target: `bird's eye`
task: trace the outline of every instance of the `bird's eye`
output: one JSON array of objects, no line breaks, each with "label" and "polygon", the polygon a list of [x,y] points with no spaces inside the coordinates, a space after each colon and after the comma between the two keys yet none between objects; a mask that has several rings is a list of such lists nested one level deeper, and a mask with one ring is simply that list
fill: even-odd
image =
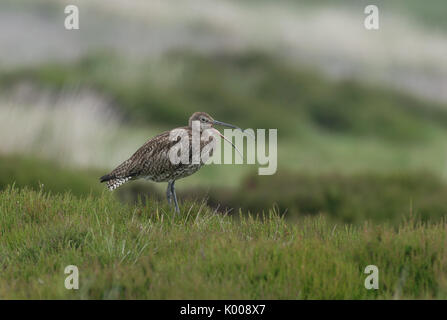
[{"label": "bird's eye", "polygon": [[205,118],[201,118],[201,121],[204,122],[207,120]]}]

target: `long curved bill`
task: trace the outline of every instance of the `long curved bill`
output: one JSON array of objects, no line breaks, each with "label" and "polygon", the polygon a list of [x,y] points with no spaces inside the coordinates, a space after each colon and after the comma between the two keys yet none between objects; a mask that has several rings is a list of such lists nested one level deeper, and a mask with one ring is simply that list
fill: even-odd
[{"label": "long curved bill", "polygon": [[218,125],[224,126],[236,129],[243,131],[242,129],[234,125],[230,124],[215,120],[213,120],[213,124]]},{"label": "long curved bill", "polygon": [[[244,133],[245,133],[245,131],[239,127],[238,127],[234,125],[219,121],[215,120],[213,120],[213,124],[215,125],[219,125],[229,127],[235,129],[237,129]],[[255,138],[250,132],[246,132],[252,137]]]},{"label": "long curved bill", "polygon": [[243,159],[243,156],[239,149],[233,144],[231,140],[230,140],[220,133],[218,129],[213,128],[216,133],[226,141],[232,145],[234,149],[238,152],[242,159]]}]

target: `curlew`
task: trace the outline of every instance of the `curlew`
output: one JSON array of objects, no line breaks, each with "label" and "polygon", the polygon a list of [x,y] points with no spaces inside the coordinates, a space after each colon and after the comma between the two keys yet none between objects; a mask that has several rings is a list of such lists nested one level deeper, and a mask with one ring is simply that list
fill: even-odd
[{"label": "curlew", "polygon": [[[176,180],[192,175],[200,169],[204,164],[201,159],[198,163],[193,161],[186,163],[173,163],[170,158],[170,151],[172,147],[180,141],[180,137],[173,139],[170,136],[171,131],[181,129],[189,136],[189,160],[191,159],[193,144],[191,142],[193,134],[193,122],[198,120],[200,133],[208,129],[211,129],[235,147],[232,142],[227,139],[217,130],[212,127],[215,125],[220,125],[241,130],[240,128],[233,125],[215,120],[209,114],[202,112],[195,112],[189,119],[188,126],[178,128],[164,132],[157,136],[149,140],[132,155],[129,159],[125,161],[108,174],[100,178],[100,182],[107,182],[107,187],[112,191],[129,181],[141,178],[155,182],[168,182],[166,194],[169,205],[174,200],[175,210],[177,214],[179,210],[174,184]],[[208,141],[200,139],[200,149],[201,151]]]}]

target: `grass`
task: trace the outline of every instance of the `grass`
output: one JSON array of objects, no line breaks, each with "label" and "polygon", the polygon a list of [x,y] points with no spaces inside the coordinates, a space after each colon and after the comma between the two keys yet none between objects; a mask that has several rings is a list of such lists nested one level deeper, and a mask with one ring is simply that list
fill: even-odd
[{"label": "grass", "polygon": [[[182,203],[180,216],[174,216],[166,206],[155,201],[133,205],[122,204],[109,194],[95,195],[78,198],[69,193],[54,195],[45,192],[9,187],[0,192],[0,269],[0,298],[108,299],[113,298],[184,299],[340,299],[447,298],[446,258],[447,222],[443,220],[436,223],[421,223],[410,219],[398,227],[365,225],[359,227],[332,225],[323,217],[307,218],[296,224],[289,224],[274,210],[263,216],[229,216],[215,213],[201,203]],[[379,290],[365,290],[363,269],[370,264],[378,265],[380,275]],[[64,289],[64,268],[68,265],[78,265],[80,276],[80,290]]]},{"label": "grass", "polygon": [[397,172],[386,174],[380,174],[367,172],[352,174],[333,173],[316,175],[305,172],[282,172],[275,175],[266,177],[255,175],[247,176],[237,190],[230,190],[223,188],[214,188],[207,192],[203,190],[194,190],[195,195],[206,194],[210,205],[222,208],[243,209],[243,211],[259,212],[276,205],[280,212],[287,212],[287,218],[291,219],[305,215],[316,215],[324,212],[333,222],[344,223],[361,224],[365,221],[398,225],[411,214],[423,221],[437,221],[444,218],[447,211],[445,196],[447,192],[447,186],[440,178],[427,172]]},{"label": "grass", "polygon": [[38,190],[42,189],[56,193],[61,193],[70,192],[75,195],[85,195],[91,193],[97,195],[101,194],[105,187],[99,184],[100,171],[91,170],[80,170],[63,167],[54,163],[31,157],[25,157],[16,155],[0,156],[0,157],[0,189],[5,189],[8,185],[13,184],[18,187],[27,187],[34,190]]},{"label": "grass", "polygon": [[[285,217],[290,221],[295,221],[304,216],[315,216],[323,212],[331,223],[349,223],[360,225],[364,222],[385,223],[395,226],[399,224],[411,214],[421,221],[438,221],[444,217],[447,210],[445,199],[447,185],[443,179],[425,171],[407,171],[384,173],[361,172],[357,173],[321,173],[317,174],[301,171],[281,171],[272,176],[259,176],[253,172],[243,177],[239,185],[231,186],[208,183],[206,187],[202,185],[195,185],[191,178],[178,180],[177,192],[180,199],[202,202],[204,198],[211,207],[224,211],[238,212],[240,208],[244,213],[253,212],[266,212],[274,206],[281,212],[286,212]],[[56,163],[34,158],[15,155],[16,156],[0,156],[0,189],[5,189],[9,184],[21,188],[25,187],[37,191],[43,190],[55,194],[62,194],[69,192],[76,196],[100,195],[107,190],[104,184],[100,184],[98,178],[106,172],[99,170],[84,170],[61,166]],[[145,181],[127,183],[114,192],[120,201],[131,204],[138,202],[139,197],[145,197],[149,195],[154,199],[165,201],[165,183],[152,183]],[[196,175],[204,175],[203,181],[216,179],[211,170],[204,168]],[[216,171],[230,171],[218,166]]]}]

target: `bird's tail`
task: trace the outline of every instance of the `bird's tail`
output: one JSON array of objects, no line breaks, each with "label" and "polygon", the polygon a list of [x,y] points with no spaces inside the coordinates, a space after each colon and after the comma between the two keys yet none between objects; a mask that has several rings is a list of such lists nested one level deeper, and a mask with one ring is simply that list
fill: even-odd
[{"label": "bird's tail", "polygon": [[115,177],[117,176],[110,174],[108,174],[101,177],[100,180],[101,183],[106,182],[107,186],[110,191],[112,191],[129,181],[133,177]]},{"label": "bird's tail", "polygon": [[107,186],[110,191],[112,191],[129,181],[136,177],[136,173],[132,172],[131,167],[132,161],[129,159],[121,164],[113,170],[108,174],[101,177],[99,182],[107,182]]}]

